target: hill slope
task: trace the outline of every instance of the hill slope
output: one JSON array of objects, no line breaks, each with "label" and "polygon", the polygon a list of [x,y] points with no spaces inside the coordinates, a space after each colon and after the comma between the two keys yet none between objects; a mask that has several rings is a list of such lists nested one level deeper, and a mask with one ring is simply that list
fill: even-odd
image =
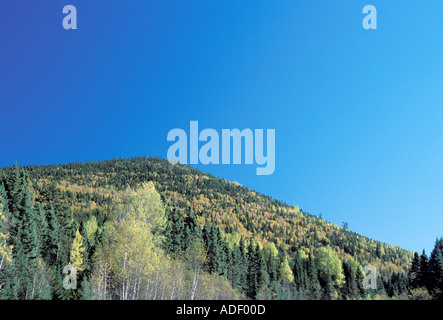
[{"label": "hill slope", "polygon": [[[164,197],[170,208],[175,207],[182,213],[190,207],[196,214],[201,226],[208,222],[216,223],[222,229],[230,241],[237,241],[241,237],[254,239],[263,247],[267,247],[269,243],[274,243],[278,248],[287,251],[290,257],[295,250],[302,250],[307,254],[316,248],[330,246],[342,260],[352,257],[362,265],[370,264],[376,266],[382,274],[402,273],[407,270],[413,257],[413,253],[394,246],[373,240],[304,212],[298,208],[286,204],[242,186],[210,175],[184,165],[170,165],[165,159],[140,157],[137,158],[43,166],[31,166],[25,167],[37,200],[51,182],[56,182],[63,192],[63,197],[70,203],[74,218],[106,211],[113,198],[117,197],[127,186],[136,187],[147,181],[152,181],[157,189]],[[7,176],[13,168],[5,168],[0,171],[0,181],[2,175]]]}]

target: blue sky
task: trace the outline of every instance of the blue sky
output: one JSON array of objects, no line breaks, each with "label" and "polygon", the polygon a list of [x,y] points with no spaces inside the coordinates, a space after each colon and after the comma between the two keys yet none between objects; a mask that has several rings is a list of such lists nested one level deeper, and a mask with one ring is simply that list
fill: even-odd
[{"label": "blue sky", "polygon": [[[437,236],[442,236],[443,216],[443,89],[443,19],[443,2],[438,0],[420,2],[407,0],[375,1],[346,0],[326,1],[75,1],[20,1],[0,2],[0,166],[61,163],[146,155],[165,157],[171,143],[165,139],[170,129],[179,128],[189,131],[189,121],[197,120],[201,129],[276,129],[276,167],[273,176],[255,176],[255,165],[198,165],[197,168],[257,190],[338,224],[347,221],[350,229],[375,239],[416,251],[431,250]],[[68,4],[75,5],[78,12],[78,30],[64,30],[62,8]],[[363,7],[369,4],[375,5],[378,13],[378,30],[363,30]]]}]

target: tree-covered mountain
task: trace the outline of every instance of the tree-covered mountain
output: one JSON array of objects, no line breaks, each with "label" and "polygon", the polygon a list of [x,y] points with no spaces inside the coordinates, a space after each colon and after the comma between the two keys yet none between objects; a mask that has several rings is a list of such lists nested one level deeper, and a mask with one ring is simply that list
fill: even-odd
[{"label": "tree-covered mountain", "polygon": [[[430,258],[370,239],[305,212],[235,183],[221,179],[183,165],[171,165],[165,159],[140,157],[127,159],[45,166],[9,167],[0,170],[0,241],[0,296],[7,299],[215,299],[326,299],[405,298],[422,299],[440,297],[443,281],[443,240],[438,240]],[[377,289],[365,289],[363,285],[366,265],[374,266],[377,271]],[[66,289],[62,282],[67,276],[66,265],[75,266],[79,286],[74,290]]]}]

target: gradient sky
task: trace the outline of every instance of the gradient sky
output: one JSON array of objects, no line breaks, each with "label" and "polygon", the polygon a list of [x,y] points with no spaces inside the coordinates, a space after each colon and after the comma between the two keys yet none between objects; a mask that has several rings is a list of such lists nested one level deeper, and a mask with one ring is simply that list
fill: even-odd
[{"label": "gradient sky", "polygon": [[[437,237],[443,235],[443,25],[441,0],[415,1],[406,0],[264,1],[178,1],[56,0],[44,1],[0,1],[0,167],[11,166],[16,160],[21,165],[62,163],[147,155],[165,157],[171,143],[165,139],[169,130],[179,127],[189,132],[189,121],[198,120],[200,128],[276,129],[276,169],[272,176],[255,176],[256,165],[230,165],[194,166],[207,172],[254,189],[338,224],[347,221],[351,230],[378,240],[416,251],[431,250]],[[378,30],[363,30],[363,7],[369,4],[376,5],[378,12]],[[78,9],[78,30],[64,30],[62,8],[70,3]]]}]

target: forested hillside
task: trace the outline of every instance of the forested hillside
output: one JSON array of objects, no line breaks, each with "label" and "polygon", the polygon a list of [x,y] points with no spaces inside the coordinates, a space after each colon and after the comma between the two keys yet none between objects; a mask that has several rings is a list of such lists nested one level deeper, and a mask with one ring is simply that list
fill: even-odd
[{"label": "forested hillside", "polygon": [[[127,159],[45,166],[9,167],[0,170],[0,297],[7,299],[385,299],[389,298],[410,299],[439,298],[443,283],[443,240],[438,240],[430,258],[373,240],[331,223],[237,184],[223,180],[183,165],[170,165],[165,159],[141,157]],[[66,265],[76,266],[78,282],[77,290],[64,289],[63,280],[67,274],[62,271]],[[366,264],[377,268],[377,289],[364,289],[362,285]]]}]

